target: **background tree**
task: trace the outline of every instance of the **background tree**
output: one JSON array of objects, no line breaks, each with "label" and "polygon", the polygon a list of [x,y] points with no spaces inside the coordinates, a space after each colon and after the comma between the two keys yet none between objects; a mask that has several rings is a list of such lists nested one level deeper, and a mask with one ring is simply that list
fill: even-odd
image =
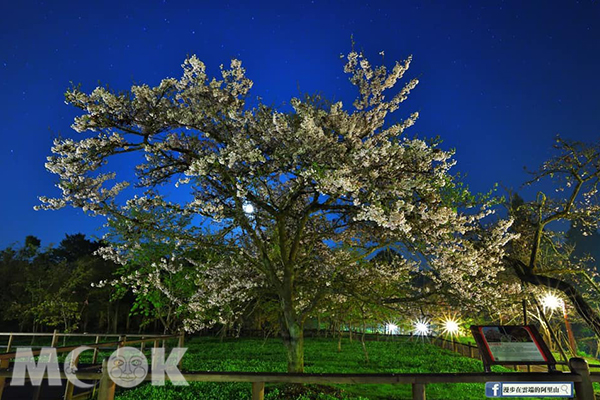
[{"label": "background tree", "polygon": [[554,183],[555,194],[549,197],[542,191],[538,192],[536,201],[526,202],[514,197],[511,212],[516,221],[514,227],[521,235],[519,239],[511,241],[510,254],[506,260],[521,281],[531,285],[549,290],[559,290],[571,303],[577,312],[596,334],[600,337],[600,317],[592,305],[597,301],[599,293],[598,286],[594,279],[595,273],[584,260],[571,258],[573,250],[560,228],[560,223],[568,223],[576,226],[586,234],[594,234],[599,227],[600,215],[600,204],[597,193],[600,176],[600,143],[590,144],[567,141],[558,137],[555,146],[557,155],[545,162],[538,171],[532,172],[533,178],[528,185],[544,180]]},{"label": "background tree", "polygon": [[[193,56],[184,61],[182,79],[164,79],[158,86],[136,85],[118,94],[100,86],[88,95],[75,86],[66,93],[66,101],[83,111],[72,126],[77,132],[97,132],[86,139],[56,139],[46,168],[59,176],[60,198],[41,197],[44,209],[56,209],[69,205],[127,226],[121,232],[141,231],[150,243],[165,241],[182,249],[207,248],[220,253],[220,259],[197,263],[187,278],[201,289],[195,297],[182,299],[165,287],[160,288],[175,302],[188,305],[190,313],[184,324],[188,330],[201,329],[212,310],[232,310],[226,305],[243,302],[257,293],[266,293],[278,299],[281,331],[287,351],[288,371],[303,371],[303,325],[308,315],[329,295],[340,289],[335,283],[357,274],[358,261],[391,244],[400,247],[402,257],[391,272],[402,275],[408,269],[428,276],[434,285],[460,296],[478,298],[480,286],[494,283],[510,223],[505,221],[485,230],[480,221],[492,212],[485,206],[466,212],[457,206],[472,203],[450,173],[452,152],[440,150],[438,141],[404,137],[404,131],[416,122],[417,112],[400,123],[386,123],[387,116],[395,111],[419,82],[414,78],[398,89],[396,85],[408,69],[411,59],[396,63],[390,71],[385,66],[373,67],[362,54],[353,51],[347,55],[344,69],[360,93],[348,112],[339,101],[333,104],[318,96],[290,100],[291,110],[282,111],[260,104],[251,109],[245,102],[252,84],[238,60],[233,60],[229,69],[221,68],[222,80],[208,80],[203,63]],[[134,191],[126,181],[108,185],[117,173],[107,171],[108,160],[127,153],[138,153]],[[125,238],[102,250],[103,255],[126,265],[139,243]],[[177,254],[156,265],[155,275],[179,271],[192,261]],[[169,196],[176,186],[185,192],[181,196]],[[231,314],[227,311],[210,322]],[[120,192],[128,199],[116,199]]]},{"label": "background tree", "polygon": [[116,304],[111,302],[112,288],[103,288],[91,287],[93,282],[112,279],[116,266],[112,263],[92,254],[101,244],[87,239],[82,234],[66,235],[57,247],[41,248],[41,242],[33,236],[28,236],[23,247],[19,248],[8,247],[0,252],[0,272],[3,278],[0,284],[0,306],[3,311],[0,316],[4,326],[20,330],[35,331],[56,328],[65,331],[86,330],[90,324],[94,329],[105,328],[112,331],[115,325],[108,323],[118,317],[111,314],[111,321],[107,318],[106,308]]}]

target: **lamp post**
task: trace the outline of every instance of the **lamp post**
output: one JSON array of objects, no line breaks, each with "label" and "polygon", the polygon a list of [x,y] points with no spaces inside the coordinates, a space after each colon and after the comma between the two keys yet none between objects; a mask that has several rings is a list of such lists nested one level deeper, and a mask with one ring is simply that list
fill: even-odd
[{"label": "lamp post", "polygon": [[564,300],[558,297],[551,293],[547,293],[542,299],[542,304],[544,307],[553,311],[561,308],[562,310],[568,337],[569,345],[573,354],[577,357],[577,347],[573,333],[568,318],[566,306]]},{"label": "lamp post", "polygon": [[563,314],[567,331],[568,335],[569,343],[574,355],[577,356],[577,347],[573,333],[568,318],[567,314],[566,305],[564,301],[563,300],[562,305]]}]

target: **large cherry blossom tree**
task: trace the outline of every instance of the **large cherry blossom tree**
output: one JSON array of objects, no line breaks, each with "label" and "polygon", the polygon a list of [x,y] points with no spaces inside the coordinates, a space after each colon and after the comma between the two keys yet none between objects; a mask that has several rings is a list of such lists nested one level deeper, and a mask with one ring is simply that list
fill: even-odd
[{"label": "large cherry blossom tree", "polygon": [[[449,172],[454,163],[451,151],[441,150],[438,141],[407,137],[404,132],[419,118],[417,112],[394,124],[388,120],[419,82],[415,78],[399,85],[412,59],[397,63],[390,69],[372,66],[363,54],[352,51],[347,55],[344,69],[359,93],[351,108],[339,102],[331,103],[318,96],[290,99],[291,109],[277,109],[261,104],[251,108],[246,102],[252,84],[239,60],[233,60],[229,68],[221,67],[221,79],[208,79],[204,64],[193,55],[183,62],[183,77],[163,79],[158,86],[136,85],[122,94],[100,87],[88,94],[76,87],[66,92],[66,101],[83,111],[72,127],[88,137],[56,139],[46,167],[58,176],[62,195],[57,198],[41,197],[43,209],[58,209],[70,204],[91,214],[107,216],[110,225],[119,229],[112,246],[102,249],[100,253],[124,265],[148,241],[168,242],[175,248],[171,255],[152,265],[153,271],[126,275],[122,281],[142,291],[158,287],[173,301],[188,308],[185,327],[194,330],[235,315],[238,306],[254,296],[270,299],[278,304],[282,335],[287,351],[289,371],[303,371],[303,323],[320,303],[349,288],[353,280],[371,289],[369,297],[385,296],[389,304],[423,297],[443,287],[446,293],[477,300],[482,286],[495,284],[505,243],[513,237],[507,231],[511,221],[501,220],[485,228],[481,220],[492,212],[487,204],[475,206],[470,196]],[[127,153],[138,154],[134,182],[116,180],[116,172],[108,172],[108,161]],[[356,262],[387,246],[394,246],[401,256],[386,266]],[[181,297],[164,282],[169,275],[182,274],[196,285],[195,293]],[[407,295],[402,288],[413,279],[410,273],[426,275],[432,283]],[[202,263],[185,255],[195,248],[206,248],[220,256]]]}]

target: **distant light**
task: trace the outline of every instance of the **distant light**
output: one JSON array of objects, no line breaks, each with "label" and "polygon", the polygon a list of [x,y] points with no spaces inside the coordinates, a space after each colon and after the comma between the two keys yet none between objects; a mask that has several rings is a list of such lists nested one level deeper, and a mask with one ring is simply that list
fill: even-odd
[{"label": "distant light", "polygon": [[255,210],[254,211],[254,206],[250,203],[246,203],[243,205],[243,209],[244,213],[248,214],[249,215],[253,214]]},{"label": "distant light", "polygon": [[386,323],[385,326],[385,333],[391,335],[400,333],[399,332],[399,328],[396,324],[392,323]]},{"label": "distant light", "polygon": [[555,295],[549,292],[541,299],[544,309],[548,309],[552,311],[562,308],[563,304],[563,300]]},{"label": "distant light", "polygon": [[417,335],[425,336],[431,333],[430,325],[428,321],[426,320],[417,320],[414,324],[414,333]]},{"label": "distant light", "polygon": [[457,335],[460,331],[460,327],[458,321],[452,318],[447,318],[447,319],[443,321],[443,333],[453,336]]}]

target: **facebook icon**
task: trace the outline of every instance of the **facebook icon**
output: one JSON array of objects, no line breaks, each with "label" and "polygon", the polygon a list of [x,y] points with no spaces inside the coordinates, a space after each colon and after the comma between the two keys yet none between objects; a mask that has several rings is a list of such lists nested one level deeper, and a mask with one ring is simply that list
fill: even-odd
[{"label": "facebook icon", "polygon": [[502,397],[502,386],[500,382],[487,382],[485,385],[485,391],[486,397]]}]

